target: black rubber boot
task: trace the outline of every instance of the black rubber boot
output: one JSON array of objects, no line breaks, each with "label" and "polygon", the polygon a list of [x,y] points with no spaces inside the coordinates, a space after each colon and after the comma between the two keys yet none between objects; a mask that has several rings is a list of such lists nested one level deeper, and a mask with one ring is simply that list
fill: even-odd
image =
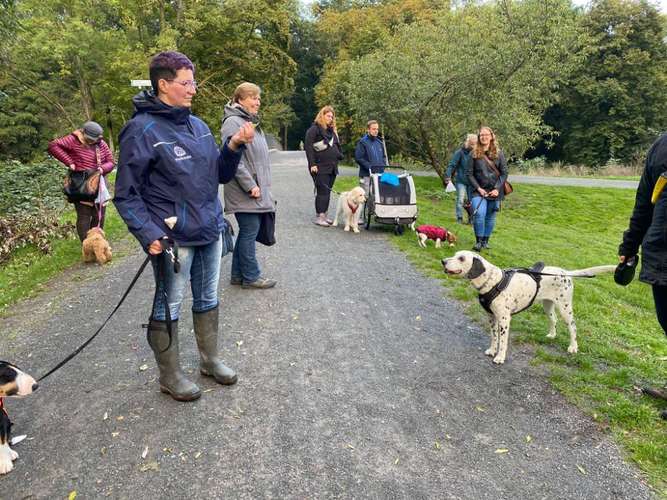
[{"label": "black rubber boot", "polygon": [[478,252],[481,251],[482,247],[483,247],[482,242],[482,238],[480,237],[476,237],[476,242],[474,246],[472,248],[473,250]]},{"label": "black rubber boot", "polygon": [[180,401],[190,401],[198,399],[201,395],[199,387],[187,378],[181,369],[179,358],[178,329],[178,320],[171,322],[172,332],[172,340],[170,345],[166,322],[151,319],[148,326],[147,333],[149,344],[153,350],[160,374],[159,379],[161,392],[169,394],[174,399]]},{"label": "black rubber boot", "polygon": [[491,249],[488,242],[489,242],[489,237],[483,237],[482,240],[482,248],[487,249]]},{"label": "black rubber boot", "polygon": [[217,347],[219,316],[218,311],[218,307],[201,313],[193,312],[193,323],[195,335],[201,358],[200,371],[203,375],[214,377],[217,382],[224,385],[231,385],[236,383],[238,378],[236,374],[233,370],[222,363],[218,356],[218,345]]}]

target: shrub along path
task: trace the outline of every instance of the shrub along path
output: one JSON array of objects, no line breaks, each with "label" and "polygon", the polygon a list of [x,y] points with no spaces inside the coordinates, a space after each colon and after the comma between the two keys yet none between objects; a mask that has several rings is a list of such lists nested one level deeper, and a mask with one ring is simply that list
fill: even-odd
[{"label": "shrub along path", "polygon": [[[230,256],[224,260],[221,288],[223,357],[240,372],[237,386],[223,388],[193,372],[204,393],[199,401],[183,405],[158,392],[156,367],[139,325],[146,320],[153,294],[148,273],[100,338],[27,399],[7,402],[16,433],[30,436],[16,448],[20,455],[15,471],[3,479],[3,498],[64,497],[74,490],[83,498],[103,497],[322,498],[651,498],[651,494],[634,467],[624,462],[616,445],[592,421],[562,399],[529,362],[531,355],[523,346],[516,346],[507,365],[494,367],[483,354],[487,341],[485,333],[466,318],[460,305],[444,297],[439,281],[421,275],[388,243],[384,231],[369,231],[356,235],[312,225],[312,184],[304,166],[287,153],[275,156],[274,190],[279,203],[277,246],[260,250],[261,266],[280,283],[274,290],[260,291],[228,287]],[[0,320],[0,353],[35,374],[43,373],[89,335],[114,305],[143,258],[139,253],[114,263],[95,277],[57,283],[48,293],[16,307],[13,316]],[[189,312],[182,314],[182,365],[195,372],[197,359]]]}]

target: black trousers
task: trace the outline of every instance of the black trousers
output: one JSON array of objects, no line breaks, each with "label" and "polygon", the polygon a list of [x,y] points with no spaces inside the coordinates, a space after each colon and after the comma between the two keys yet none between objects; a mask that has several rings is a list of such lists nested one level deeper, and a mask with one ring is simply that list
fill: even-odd
[{"label": "black trousers", "polygon": [[667,333],[667,286],[652,285],[654,300],[658,321],[663,329],[666,335]]},{"label": "black trousers", "polygon": [[322,174],[318,173],[313,178],[315,185],[316,192],[315,203],[315,209],[317,214],[323,213],[327,213],[330,201],[331,191],[337,175],[333,173],[329,174]]},{"label": "black trousers", "polygon": [[[77,215],[76,228],[80,241],[83,241],[86,237],[88,231],[93,227],[97,226],[98,222],[98,211],[97,207],[83,204],[79,201],[74,203]],[[102,207],[101,212],[101,216],[100,227],[103,228],[104,224],[105,207]]]}]

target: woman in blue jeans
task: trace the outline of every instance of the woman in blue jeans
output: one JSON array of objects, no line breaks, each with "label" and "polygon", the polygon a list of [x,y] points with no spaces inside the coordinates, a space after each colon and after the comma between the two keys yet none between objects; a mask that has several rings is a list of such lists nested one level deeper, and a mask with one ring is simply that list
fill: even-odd
[{"label": "woman in blue jeans", "polygon": [[274,287],[277,281],[262,276],[256,256],[256,239],[259,232],[262,214],[276,211],[271,192],[271,171],[268,147],[265,136],[259,124],[258,112],[261,102],[261,90],[256,84],[245,82],[237,87],[230,103],[225,106],[225,112],[222,124],[221,133],[223,143],[241,127],[249,123],[254,126],[255,135],[252,143],[245,148],[234,179],[224,187],[225,213],[234,214],[239,226],[239,230],[233,254],[231,274],[231,284],[253,289],[265,289]]},{"label": "woman in blue jeans", "polygon": [[[231,181],[235,174],[245,145],[253,141],[254,129],[250,124],[238,128],[219,148],[206,124],[189,111],[197,89],[194,64],[183,54],[170,51],[157,54],[150,62],[149,73],[153,89],[140,92],[133,100],[135,114],[120,133],[120,155],[114,203],[119,213],[144,250],[151,256],[156,282],[156,298],[147,328],[147,340],[154,353],[159,371],[160,390],[178,401],[192,401],[202,396],[199,387],[185,375],[180,365],[178,325],[185,288],[190,283],[193,299],[192,307],[193,327],[200,356],[200,372],[221,384],[234,384],[237,380],[237,374],[222,362],[217,346],[219,321],[218,286],[222,244],[221,235],[226,227],[218,194],[219,184]],[[181,267],[177,270],[163,250],[169,240],[177,244]],[[170,309],[167,323],[166,303]]]},{"label": "woman in blue jeans", "polygon": [[473,250],[477,251],[490,248],[488,242],[495,226],[496,217],[504,194],[503,185],[508,175],[506,159],[498,146],[494,132],[488,127],[484,126],[479,129],[477,143],[470,155],[466,168],[466,172],[472,195],[471,204],[474,213],[473,224],[476,240]]}]

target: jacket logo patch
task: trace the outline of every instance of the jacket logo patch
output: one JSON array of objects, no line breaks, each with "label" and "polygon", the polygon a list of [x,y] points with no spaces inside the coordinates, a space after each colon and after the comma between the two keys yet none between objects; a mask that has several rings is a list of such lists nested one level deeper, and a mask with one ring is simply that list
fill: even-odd
[{"label": "jacket logo patch", "polygon": [[173,150],[176,157],[176,161],[186,160],[191,158],[191,155],[188,155],[186,151],[181,147],[177,145],[176,147],[175,145]]}]

